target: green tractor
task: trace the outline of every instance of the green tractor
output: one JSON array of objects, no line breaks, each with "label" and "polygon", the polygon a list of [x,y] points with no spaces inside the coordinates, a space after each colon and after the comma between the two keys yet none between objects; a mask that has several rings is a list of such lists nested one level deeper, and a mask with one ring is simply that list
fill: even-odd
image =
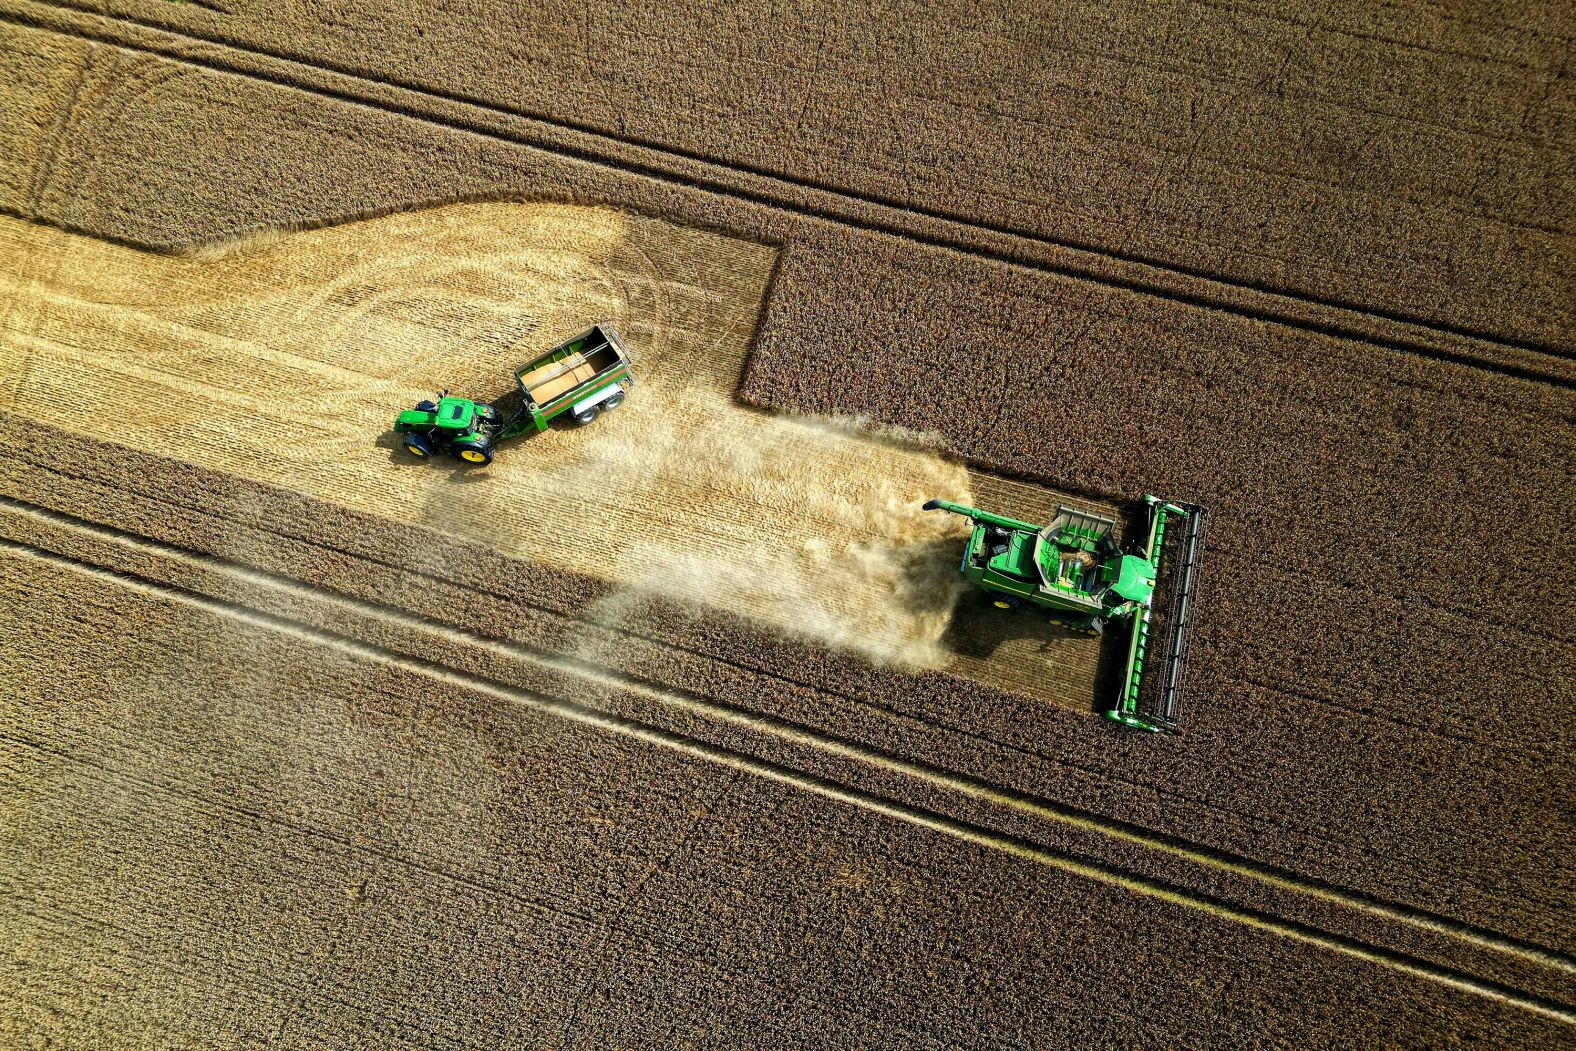
[{"label": "green tractor", "polygon": [[492,461],[496,444],[519,435],[544,431],[552,419],[567,414],[579,425],[589,424],[601,414],[619,407],[634,384],[629,357],[614,327],[601,323],[515,369],[521,407],[506,418],[495,406],[441,393],[437,401],[425,400],[399,415],[392,429],[403,437],[403,446],[410,455],[424,459],[446,454],[469,464],[484,466]]},{"label": "green tractor", "polygon": [[[926,502],[923,509],[950,511],[970,519],[974,524],[961,564],[965,578],[986,590],[999,608],[1044,611],[1053,625],[1098,637],[1117,624],[1129,628],[1126,663],[1120,692],[1104,716],[1129,728],[1175,734],[1189,641],[1189,615],[1203,548],[1205,509],[1195,505],[1164,502],[1146,495],[1147,527],[1142,541],[1124,553],[1114,540],[1115,519],[1063,505],[1048,525],[1041,526],[940,500]],[[1164,610],[1163,654],[1156,659],[1150,654],[1154,605],[1169,521],[1179,518],[1187,520],[1180,542],[1180,572],[1165,574],[1176,586]],[[1146,665],[1165,664],[1163,679],[1150,694],[1142,690]]]}]

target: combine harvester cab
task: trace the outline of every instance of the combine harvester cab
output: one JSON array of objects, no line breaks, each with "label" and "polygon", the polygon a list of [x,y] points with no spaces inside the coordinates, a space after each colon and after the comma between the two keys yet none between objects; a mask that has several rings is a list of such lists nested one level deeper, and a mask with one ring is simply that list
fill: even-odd
[{"label": "combine harvester cab", "polygon": [[[1142,540],[1125,553],[1114,542],[1115,519],[1063,505],[1049,524],[1041,526],[940,500],[926,502],[924,510],[950,510],[974,522],[961,567],[964,577],[991,594],[998,608],[1042,608],[1052,624],[1099,637],[1114,623],[1128,624],[1127,656],[1120,690],[1104,716],[1129,728],[1176,734],[1188,649],[1190,621],[1204,539],[1205,508],[1144,497],[1147,520]],[[1145,685],[1145,671],[1159,667],[1161,678]],[[1167,555],[1168,525],[1175,552]],[[1154,613],[1157,595],[1161,600],[1159,624]],[[1159,653],[1152,641],[1158,629]]]}]

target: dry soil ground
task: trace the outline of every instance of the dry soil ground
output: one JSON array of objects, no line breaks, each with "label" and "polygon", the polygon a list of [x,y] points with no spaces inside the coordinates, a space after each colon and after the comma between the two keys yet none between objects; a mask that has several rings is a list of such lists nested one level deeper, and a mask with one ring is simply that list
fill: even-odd
[{"label": "dry soil ground", "polygon": [[[1573,459],[1570,20],[1552,9],[1051,6],[1010,18],[934,9],[550,11],[131,2],[82,9],[8,0],[0,5],[1,532],[6,605],[0,1026],[13,1044],[552,1046],[1564,1045],[1572,1043],[1570,563],[1563,525]],[[1183,739],[1126,738],[1092,718],[1098,649],[953,604],[948,527],[912,510],[937,488],[1034,516],[1067,491],[1101,502],[1156,490],[1216,509]],[[591,432],[554,431],[502,455],[486,480],[400,462],[374,435],[392,409],[441,385],[494,394],[519,351],[574,328],[591,313],[617,320],[651,374],[634,399]]]}]

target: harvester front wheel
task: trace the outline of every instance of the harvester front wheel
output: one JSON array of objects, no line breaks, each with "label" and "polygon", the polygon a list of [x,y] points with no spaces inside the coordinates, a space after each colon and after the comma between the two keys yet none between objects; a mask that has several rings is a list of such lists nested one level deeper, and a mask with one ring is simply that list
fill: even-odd
[{"label": "harvester front wheel", "polygon": [[434,451],[432,443],[425,435],[418,433],[409,433],[405,436],[403,444],[406,452],[416,458],[427,459],[433,455]]}]

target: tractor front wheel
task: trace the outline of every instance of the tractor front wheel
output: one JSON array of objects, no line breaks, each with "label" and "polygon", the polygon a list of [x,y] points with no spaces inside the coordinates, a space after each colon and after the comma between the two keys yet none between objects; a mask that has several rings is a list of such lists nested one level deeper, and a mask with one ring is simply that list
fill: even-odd
[{"label": "tractor front wheel", "polygon": [[409,433],[405,436],[403,444],[407,453],[417,458],[428,459],[434,454],[434,448],[430,440],[424,435],[420,433]]}]

